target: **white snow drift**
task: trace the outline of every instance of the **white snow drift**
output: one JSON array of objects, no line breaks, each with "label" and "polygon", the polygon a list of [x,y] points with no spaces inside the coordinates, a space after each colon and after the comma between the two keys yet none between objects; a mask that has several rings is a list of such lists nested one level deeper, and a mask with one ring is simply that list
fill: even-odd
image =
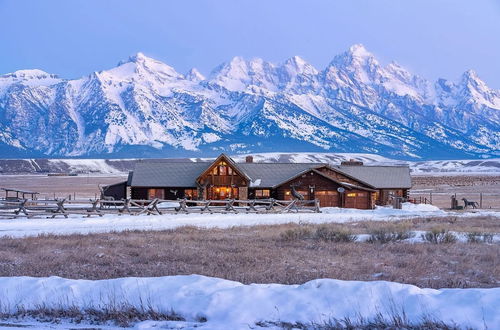
[{"label": "white snow drift", "polygon": [[[244,285],[238,282],[195,275],[152,278],[124,278],[96,281],[67,279],[56,277],[43,278],[17,277],[0,278],[0,293],[4,310],[14,312],[19,305],[28,310],[43,306],[49,308],[60,308],[75,307],[81,309],[98,308],[124,305],[147,308],[146,304],[161,312],[174,311],[182,316],[187,322],[176,322],[176,328],[193,329],[250,329],[259,321],[321,323],[333,318],[341,319],[347,317],[356,320],[360,317],[371,319],[379,313],[389,318],[394,315],[405,313],[410,322],[419,322],[425,317],[466,327],[495,329],[500,323],[500,314],[497,309],[500,304],[500,288],[482,289],[423,289],[410,285],[382,281],[368,282],[319,279],[299,285],[261,284]],[[135,328],[167,328],[169,322],[146,321]],[[206,318],[206,322],[197,322],[201,318]]]}]

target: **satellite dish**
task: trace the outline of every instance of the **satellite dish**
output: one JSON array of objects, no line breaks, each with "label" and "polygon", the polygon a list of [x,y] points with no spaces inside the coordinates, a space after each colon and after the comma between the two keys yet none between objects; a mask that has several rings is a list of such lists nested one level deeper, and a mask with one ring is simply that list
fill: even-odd
[{"label": "satellite dish", "polygon": [[340,193],[344,193],[345,192],[345,188],[341,187],[337,188],[337,191]]}]

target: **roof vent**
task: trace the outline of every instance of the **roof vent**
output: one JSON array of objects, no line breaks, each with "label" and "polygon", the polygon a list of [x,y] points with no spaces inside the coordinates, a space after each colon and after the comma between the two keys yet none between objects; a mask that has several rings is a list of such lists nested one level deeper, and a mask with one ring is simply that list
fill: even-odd
[{"label": "roof vent", "polygon": [[361,161],[357,161],[354,159],[349,159],[349,161],[342,161],[341,164],[343,166],[363,166],[363,162]]},{"label": "roof vent", "polygon": [[253,163],[253,156],[249,156],[251,155],[247,156],[246,155],[245,162],[248,163]]}]

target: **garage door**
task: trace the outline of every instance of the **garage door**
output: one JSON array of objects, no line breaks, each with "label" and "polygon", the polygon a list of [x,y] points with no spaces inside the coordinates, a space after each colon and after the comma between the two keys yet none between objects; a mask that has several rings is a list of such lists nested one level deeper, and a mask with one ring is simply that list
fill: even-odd
[{"label": "garage door", "polygon": [[370,195],[366,192],[348,192],[350,193],[346,193],[345,203],[345,207],[348,208],[366,209],[370,209],[369,196]]},{"label": "garage door", "polygon": [[339,203],[338,192],[336,191],[322,190],[324,191],[315,191],[314,196],[315,198],[319,200],[321,208],[322,207],[338,207]]}]

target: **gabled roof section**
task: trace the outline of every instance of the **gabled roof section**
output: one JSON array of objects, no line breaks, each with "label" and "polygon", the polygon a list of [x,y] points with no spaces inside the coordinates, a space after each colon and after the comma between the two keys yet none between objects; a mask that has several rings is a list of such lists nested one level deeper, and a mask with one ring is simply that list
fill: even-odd
[{"label": "gabled roof section", "polygon": [[378,189],[401,188],[408,189],[412,186],[409,166],[372,166],[368,165],[358,166],[341,166],[329,166],[329,167],[353,178],[358,181],[366,183],[374,188]]},{"label": "gabled roof section", "polygon": [[137,187],[197,187],[195,179],[213,163],[209,162],[153,162],[146,161],[137,163],[128,183],[130,186]]},{"label": "gabled roof section", "polygon": [[312,172],[318,175],[339,185],[340,186],[350,190],[355,189],[357,189],[369,191],[374,191],[376,190],[372,189],[352,184],[339,181],[316,169],[321,167],[323,166],[318,166],[320,167],[313,167],[300,172],[284,181],[274,186],[273,188],[275,188],[297,178],[298,178],[307,173]]},{"label": "gabled roof section", "polygon": [[196,181],[199,181],[202,176],[203,176],[213,169],[213,167],[217,165],[220,161],[224,160],[230,166],[231,166],[234,171],[249,181],[251,181],[251,179],[238,165],[242,165],[235,162],[228,156],[223,153],[217,157],[202,173],[197,176]]},{"label": "gabled roof section", "polygon": [[[338,168],[340,166],[333,166],[329,164],[324,164],[324,165],[317,168],[327,168],[331,170],[347,177],[351,179],[367,186],[367,187],[376,189],[376,187],[369,183],[359,178],[342,171]],[[362,187],[360,186],[356,186],[360,188]]]},{"label": "gabled roof section", "polygon": [[250,188],[272,188],[282,183],[301,172],[315,167],[322,164],[306,163],[239,163],[238,165],[251,179]]}]

